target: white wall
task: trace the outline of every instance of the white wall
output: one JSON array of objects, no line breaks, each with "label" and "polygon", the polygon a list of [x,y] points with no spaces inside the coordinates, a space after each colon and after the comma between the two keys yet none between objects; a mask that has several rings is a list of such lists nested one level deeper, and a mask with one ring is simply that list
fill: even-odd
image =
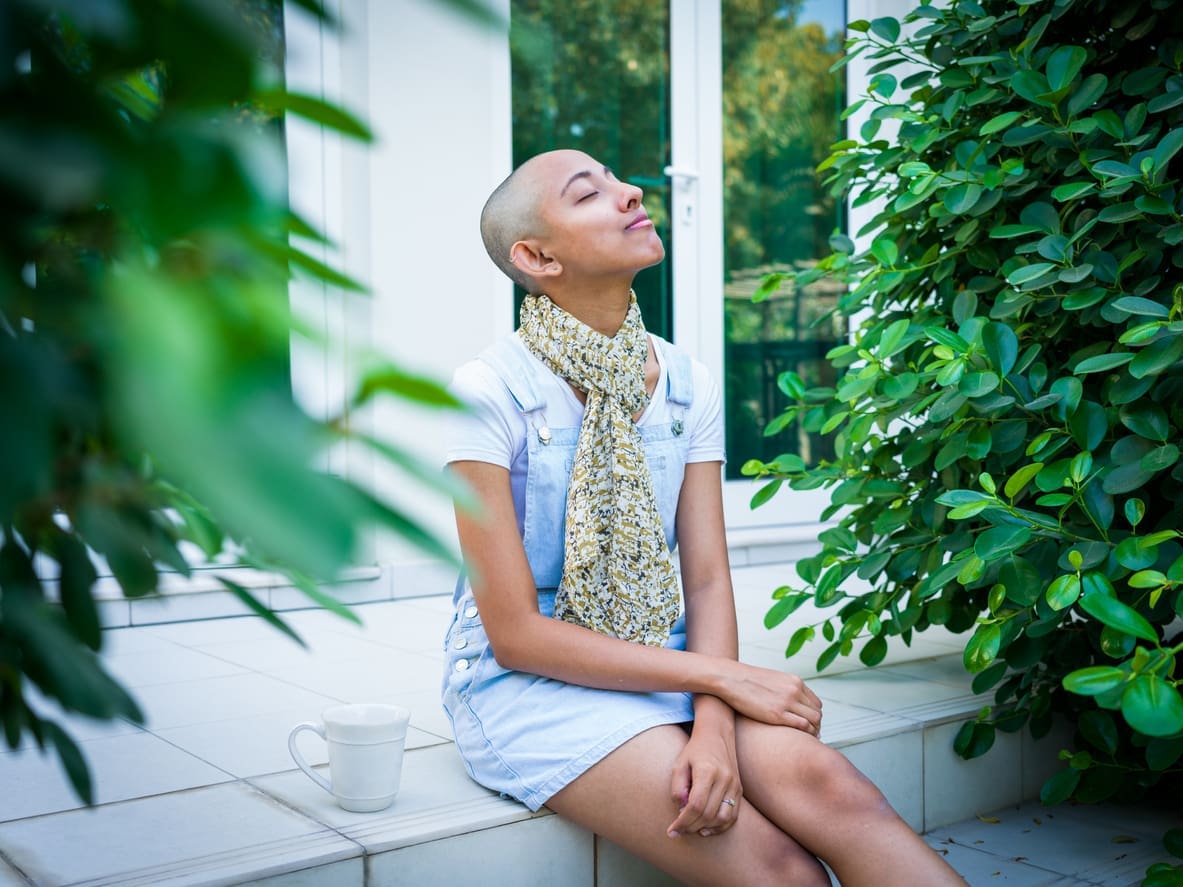
[{"label": "white wall", "polygon": [[[470,21],[437,0],[331,0],[329,6],[344,22],[341,34],[318,28],[300,11],[288,5],[289,85],[351,108],[370,124],[377,138],[374,146],[357,146],[295,121],[288,132],[292,200],[297,209],[326,230],[342,248],[325,256],[373,287],[368,302],[304,285],[293,288],[293,301],[342,344],[330,355],[294,342],[293,385],[308,408],[319,415],[339,408],[359,364],[376,354],[441,380],[512,325],[512,288],[486,258],[476,225],[483,200],[511,169],[510,69],[507,34]],[[331,455],[329,468],[374,485],[383,495],[405,504],[447,536],[453,535],[450,504],[372,462],[367,453],[340,451]],[[440,464],[447,429],[438,412],[416,410],[389,398],[361,419],[376,433],[407,445],[433,464]],[[395,566],[394,585],[428,575],[422,556],[392,538],[377,538],[369,560]],[[848,19],[902,16],[911,6],[910,0],[849,0]],[[858,58],[847,68],[850,99],[863,93],[868,62]],[[761,520],[778,524],[763,531],[784,542],[788,526],[801,520],[766,511]],[[718,20],[709,0],[700,0],[694,31]],[[859,228],[873,207],[852,213],[852,229]],[[721,329],[712,348],[699,341],[700,351],[722,350]],[[509,0],[489,0],[507,19]],[[798,535],[815,536],[816,525],[802,523]],[[698,318],[698,340],[712,326]],[[785,509],[801,511],[800,502],[785,500]],[[697,338],[682,328],[679,337]]]},{"label": "white wall", "polygon": [[[336,336],[343,346],[330,355],[293,343],[293,384],[305,405],[318,415],[340,403],[350,379],[367,360],[385,357],[421,374],[447,381],[453,369],[512,326],[512,287],[485,257],[478,230],[479,213],[486,197],[511,169],[509,52],[506,34],[463,17],[432,0],[341,0],[329,6],[343,22],[341,33],[318,28],[299,10],[288,7],[289,85],[344,105],[367,121],[377,138],[371,147],[343,142],[297,122],[288,134],[293,206],[327,230],[341,248],[327,257],[373,288],[370,299],[346,298],[304,284],[293,288],[293,303]],[[384,497],[405,505],[445,534],[453,535],[451,504],[377,464],[364,452],[337,452],[331,458],[330,469],[372,484]],[[360,420],[373,432],[411,448],[434,466],[441,464],[445,427],[438,412],[417,409],[386,397]],[[423,557],[394,538],[375,538],[372,560],[405,565],[408,577]],[[508,17],[508,0],[494,0],[503,17]]]}]

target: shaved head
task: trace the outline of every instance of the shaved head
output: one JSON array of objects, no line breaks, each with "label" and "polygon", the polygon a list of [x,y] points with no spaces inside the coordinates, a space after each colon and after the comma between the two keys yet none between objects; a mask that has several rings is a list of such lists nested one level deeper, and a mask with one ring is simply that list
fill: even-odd
[{"label": "shaved head", "polygon": [[545,234],[545,222],[540,211],[545,171],[562,155],[580,153],[567,150],[557,150],[536,155],[520,165],[494,190],[484,206],[480,220],[480,229],[485,248],[496,266],[516,284],[532,294],[537,291],[537,282],[511,262],[510,251],[513,245],[519,241]]}]

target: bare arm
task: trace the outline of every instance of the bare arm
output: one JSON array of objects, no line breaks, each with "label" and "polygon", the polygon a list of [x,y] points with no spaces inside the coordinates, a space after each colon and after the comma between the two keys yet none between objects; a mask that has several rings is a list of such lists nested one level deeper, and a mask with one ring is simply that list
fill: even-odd
[{"label": "bare arm", "polygon": [[464,461],[452,463],[452,470],[472,487],[484,508],[480,519],[458,510],[457,523],[461,546],[470,570],[473,593],[496,659],[502,666],[585,686],[630,691],[680,691],[717,696],[734,709],[762,722],[809,729],[817,701],[796,677],[739,663],[734,659],[734,614],[731,618],[730,651],[714,652],[719,640],[703,641],[711,650],[681,651],[647,646],[605,636],[573,624],[543,616],[538,610],[536,589],[517,528],[507,469],[486,462]]},{"label": "bare arm", "polygon": [[485,462],[455,462],[450,468],[472,486],[484,508],[479,520],[458,510],[457,523],[462,551],[469,566],[474,596],[496,659],[503,667],[534,673],[585,686],[632,691],[686,691],[698,693],[719,692],[729,662],[718,657],[651,647],[606,636],[575,625],[543,616],[538,610],[536,589],[517,528],[507,470]]}]

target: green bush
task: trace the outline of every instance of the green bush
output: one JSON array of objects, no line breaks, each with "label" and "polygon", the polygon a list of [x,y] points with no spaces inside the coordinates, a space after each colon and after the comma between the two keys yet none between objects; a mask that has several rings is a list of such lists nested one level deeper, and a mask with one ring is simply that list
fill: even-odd
[{"label": "green bush", "polygon": [[[809,598],[835,615],[793,631],[786,653],[791,656],[819,631],[829,640],[817,667],[854,652],[870,666],[883,660],[889,640],[939,625],[970,634],[963,656],[977,692],[994,691],[994,704],[958,734],[957,750],[968,757],[986,752],[999,729],[1045,735],[1058,713],[1076,726],[1066,767],[1043,787],[1043,800],[1123,798],[1180,788],[1183,706],[1176,657],[1183,648],[1178,619],[1183,615],[1183,463],[1180,458],[1183,392],[1183,18],[1171,0],[961,0],[943,6],[920,5],[907,18],[854,22],[850,53],[874,60],[869,91],[850,108],[870,108],[870,119],[820,166],[835,192],[882,208],[860,234],[873,238],[864,253],[842,234],[831,238],[833,253],[805,274],[768,279],[760,294],[834,274],[852,284],[839,309],[852,319],[853,340],[828,354],[841,373],[837,387],[807,390],[792,372],[779,378],[790,405],[769,430],[774,434],[793,423],[834,436],[836,460],[809,469],[792,454],[746,464],[745,473],[770,480],[755,496],[758,504],[785,484],[794,489],[832,488],[822,552],[797,565],[805,589],[780,588],[766,622],[778,626]],[[864,594],[843,590],[854,575],[872,585]]]},{"label": "green bush", "polygon": [[[326,345],[288,307],[288,281],[293,268],[333,290],[360,288],[313,256],[324,239],[288,209],[280,113],[297,113],[352,137],[369,138],[364,125],[333,106],[282,88],[281,0],[228,0],[222,3],[149,0],[17,1],[0,4],[0,476],[0,721],[10,748],[26,735],[58,752],[79,795],[91,800],[90,776],[78,747],[52,716],[59,709],[99,718],[142,719],[134,699],[108,674],[97,654],[104,640],[93,590],[103,562],[128,598],[155,593],[162,568],[189,575],[195,565],[238,563],[285,572],[314,602],[351,615],[316,583],[333,577],[358,554],[362,533],[383,525],[438,557],[451,558],[450,549],[398,507],[323,469],[327,450],[344,442],[366,447],[448,493],[451,488],[401,450],[361,432],[352,421],[355,412],[384,391],[423,405],[455,404],[441,387],[370,355],[353,397],[335,417],[310,417],[292,397],[287,358],[293,333]],[[294,633],[246,589],[221,576],[227,590],[292,637]],[[295,3],[319,14],[318,2]]]}]

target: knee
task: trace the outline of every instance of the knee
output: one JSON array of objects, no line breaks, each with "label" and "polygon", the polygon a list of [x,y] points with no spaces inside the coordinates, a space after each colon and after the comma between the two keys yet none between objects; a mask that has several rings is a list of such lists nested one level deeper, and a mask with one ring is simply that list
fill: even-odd
[{"label": "knee", "polygon": [[818,742],[813,744],[800,763],[804,770],[804,782],[816,792],[817,800],[829,807],[857,809],[862,815],[881,813],[890,815],[891,809],[886,799],[876,786],[841,753]]}]

